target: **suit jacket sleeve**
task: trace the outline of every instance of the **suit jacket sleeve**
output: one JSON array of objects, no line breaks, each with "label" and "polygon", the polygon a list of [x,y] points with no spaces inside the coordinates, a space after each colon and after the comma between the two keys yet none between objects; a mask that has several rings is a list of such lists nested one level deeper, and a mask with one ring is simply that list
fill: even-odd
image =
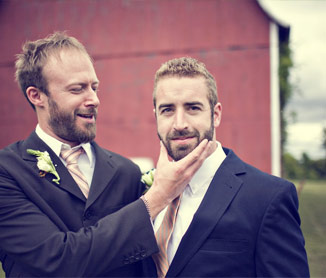
[{"label": "suit jacket sleeve", "polygon": [[[77,231],[73,232],[68,229],[65,230],[47,214],[42,211],[42,202],[36,203],[32,201],[20,186],[18,181],[12,177],[1,163],[0,170],[0,246],[2,250],[23,268],[22,272],[37,276],[61,276],[97,276],[124,265],[135,262],[132,258],[136,256],[138,260],[145,258],[158,251],[151,222],[142,200],[137,200],[114,213],[108,215],[99,220],[95,225],[83,228]],[[24,180],[24,173],[20,173],[20,179]]]},{"label": "suit jacket sleeve", "polygon": [[284,186],[281,186],[279,191],[273,198],[264,215],[257,242],[256,259],[257,276],[262,277],[309,277],[309,271],[306,253],[304,246],[304,239],[300,227],[300,218],[298,212],[298,200],[296,190],[293,184],[284,181]]}]

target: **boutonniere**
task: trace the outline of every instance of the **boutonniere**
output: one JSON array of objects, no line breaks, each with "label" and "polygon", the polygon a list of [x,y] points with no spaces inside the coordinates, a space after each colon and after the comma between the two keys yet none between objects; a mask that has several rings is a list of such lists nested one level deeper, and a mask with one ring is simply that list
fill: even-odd
[{"label": "boutonniere", "polygon": [[145,184],[146,185],[146,189],[144,193],[150,188],[153,183],[154,179],[155,168],[154,170],[154,168],[150,170],[143,174],[141,178],[141,182]]},{"label": "boutonniere", "polygon": [[59,184],[60,178],[55,168],[48,152],[46,151],[42,152],[37,150],[27,149],[27,153],[34,155],[37,159],[37,166],[40,171],[40,177],[44,177],[47,173],[53,174],[56,178],[51,180],[57,184]]}]

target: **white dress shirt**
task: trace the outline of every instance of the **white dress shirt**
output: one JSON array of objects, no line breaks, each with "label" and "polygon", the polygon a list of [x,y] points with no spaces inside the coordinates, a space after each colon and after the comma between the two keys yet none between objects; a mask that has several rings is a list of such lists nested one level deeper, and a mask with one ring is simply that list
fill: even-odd
[{"label": "white dress shirt", "polygon": [[[194,215],[203,199],[216,172],[224,160],[226,156],[222,148],[221,144],[217,141],[217,148],[204,162],[185,189],[181,197],[181,200],[177,216],[173,232],[170,239],[167,252],[168,256],[169,264],[172,262],[182,238],[189,227]],[[154,228],[155,234],[162,222],[167,209],[167,207],[159,213],[154,222]]]},{"label": "white dress shirt", "polygon": [[62,142],[51,136],[43,131],[38,124],[35,131],[38,136],[47,144],[58,157],[60,157],[61,161],[66,165],[65,160],[61,158],[60,153],[62,149],[73,149],[81,147],[86,151],[80,155],[78,159],[78,166],[80,170],[84,175],[88,182],[89,187],[92,181],[95,164],[95,154],[93,148],[90,143],[84,143],[72,148],[69,145]]}]

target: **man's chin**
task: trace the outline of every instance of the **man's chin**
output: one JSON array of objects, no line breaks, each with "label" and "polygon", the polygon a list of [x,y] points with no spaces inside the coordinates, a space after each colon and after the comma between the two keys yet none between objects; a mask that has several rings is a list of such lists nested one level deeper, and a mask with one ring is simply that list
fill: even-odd
[{"label": "man's chin", "polygon": [[80,134],[86,136],[84,137],[88,137],[94,139],[96,134],[96,125],[94,124],[87,124],[87,125],[79,127],[77,131]]},{"label": "man's chin", "polygon": [[97,132],[88,130],[86,131],[81,131],[77,132],[75,137],[77,138],[75,139],[79,141],[79,143],[86,143],[90,142],[94,140],[96,135],[96,133]]},{"label": "man's chin", "polygon": [[176,161],[177,161],[183,158],[189,154],[189,153],[195,148],[189,145],[188,146],[184,146],[176,148],[175,147],[172,151],[172,156],[173,154],[172,158]]}]

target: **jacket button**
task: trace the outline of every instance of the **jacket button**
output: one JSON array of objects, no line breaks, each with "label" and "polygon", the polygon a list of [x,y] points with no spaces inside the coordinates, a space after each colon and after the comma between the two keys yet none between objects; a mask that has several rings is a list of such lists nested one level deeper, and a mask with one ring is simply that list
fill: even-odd
[{"label": "jacket button", "polygon": [[89,219],[93,216],[92,211],[88,210],[87,210],[84,215],[85,220],[86,219]]},{"label": "jacket button", "polygon": [[141,259],[141,255],[138,251],[135,255],[136,262],[137,261]]},{"label": "jacket button", "polygon": [[145,250],[141,250],[141,253],[140,254],[142,258],[144,258],[148,255],[146,255],[146,251]]}]

